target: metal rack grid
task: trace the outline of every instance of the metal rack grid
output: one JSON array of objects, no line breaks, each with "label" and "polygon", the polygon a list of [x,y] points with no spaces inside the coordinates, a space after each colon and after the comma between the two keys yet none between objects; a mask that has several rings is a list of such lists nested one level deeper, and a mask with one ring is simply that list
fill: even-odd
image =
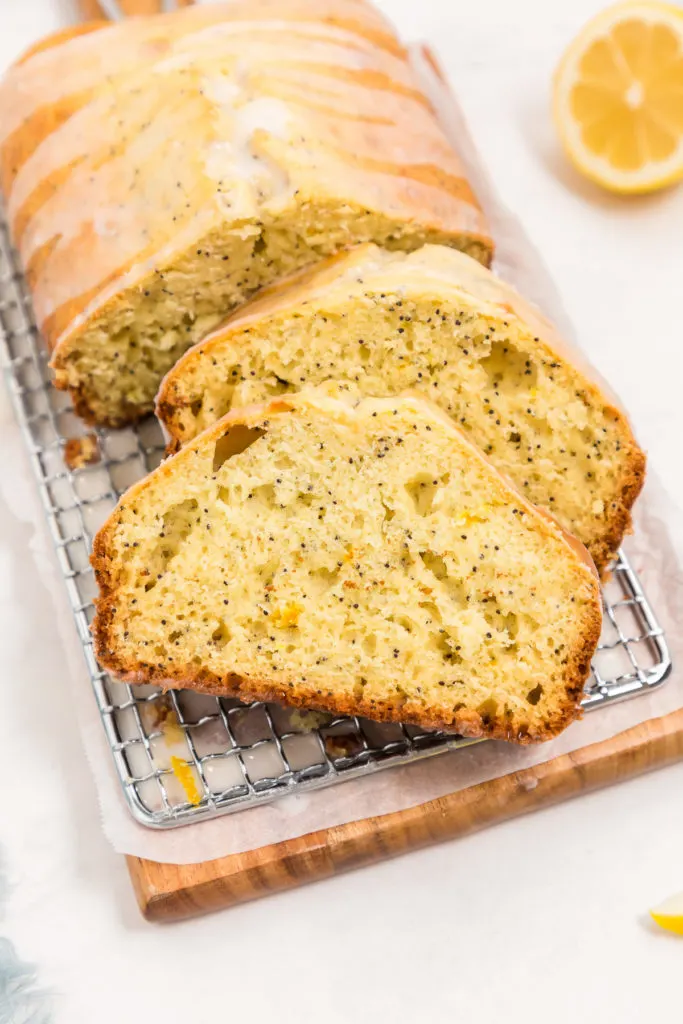
[{"label": "metal rack grid", "polygon": [[[88,560],[93,535],[131,483],[158,465],[163,453],[162,433],[153,419],[122,431],[88,431],[73,413],[68,397],[51,387],[45,351],[37,333],[25,285],[10,245],[6,224],[0,223],[0,338],[5,374],[34,469],[105,730],[128,806],[136,819],[149,827],[172,827],[258,804],[282,794],[326,785],[464,745],[473,741],[407,726],[377,724],[366,720],[297,712],[259,702],[248,705],[185,691],[161,692],[159,688],[118,683],[98,668],[89,634],[96,588]],[[665,638],[629,560],[622,554],[604,591],[604,630],[585,691],[584,707],[589,710],[648,691],[666,678],[671,666]],[[85,435],[98,460],[76,469],[68,456],[69,448],[79,448]]]}]

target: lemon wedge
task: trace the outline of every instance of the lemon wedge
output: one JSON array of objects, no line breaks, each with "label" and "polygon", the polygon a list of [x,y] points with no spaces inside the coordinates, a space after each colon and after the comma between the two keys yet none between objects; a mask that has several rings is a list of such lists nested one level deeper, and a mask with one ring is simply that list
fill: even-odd
[{"label": "lemon wedge", "polygon": [[585,175],[614,193],[641,193],[653,191],[683,179],[683,8],[652,0],[633,0],[610,7],[587,24],[565,53],[554,76],[553,113],[564,148],[573,164]]},{"label": "lemon wedge", "polygon": [[656,923],[666,930],[679,935],[683,935],[683,892],[680,892],[667,899],[650,911],[650,915]]}]

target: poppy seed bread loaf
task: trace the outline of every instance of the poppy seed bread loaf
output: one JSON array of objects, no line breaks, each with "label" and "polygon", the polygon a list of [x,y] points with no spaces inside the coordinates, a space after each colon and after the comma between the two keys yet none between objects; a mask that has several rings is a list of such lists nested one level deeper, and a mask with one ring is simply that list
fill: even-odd
[{"label": "poppy seed bread loaf", "polygon": [[171,451],[233,408],[335,378],[365,395],[394,395],[410,389],[434,400],[532,502],[548,510],[587,546],[599,570],[604,570],[630,524],[630,509],[642,485],[645,461],[623,413],[585,365],[564,347],[552,325],[507,285],[470,258],[443,246],[426,246],[413,254],[390,253],[370,244],[268,290],[182,358],[163,383],[158,400],[158,413],[169,434]]},{"label": "poppy seed bread loaf", "polygon": [[56,385],[71,391],[77,412],[88,421],[115,427],[151,411],[160,380],[177,358],[258,288],[322,257],[367,239],[406,251],[432,240],[461,248],[488,263],[492,248],[488,230],[459,159],[443,133],[397,39],[381,15],[362,0],[237,0],[103,26],[87,32],[60,33],[9,71],[0,89],[0,173],[14,239],[25,267],[39,326],[50,345]]},{"label": "poppy seed bread loaf", "polygon": [[584,549],[548,516],[528,503],[435,405],[416,397],[362,400],[357,407],[315,390],[236,411],[205,431],[128,492],[95,539],[93,563],[101,592],[93,629],[99,662],[120,678],[240,697],[442,728],[472,737],[489,736],[527,742],[549,738],[578,716],[582,689],[600,631],[601,607],[597,575]]}]

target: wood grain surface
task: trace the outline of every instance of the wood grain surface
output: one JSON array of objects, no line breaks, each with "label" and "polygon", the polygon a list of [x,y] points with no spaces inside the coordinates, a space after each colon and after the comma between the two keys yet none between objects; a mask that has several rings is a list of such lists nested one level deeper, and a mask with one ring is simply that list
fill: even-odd
[{"label": "wood grain surface", "polygon": [[168,865],[133,857],[126,858],[141,913],[150,921],[172,921],[227,908],[258,897],[286,890],[465,834],[502,821],[635,776],[683,758],[683,709],[667,716],[651,720],[603,742],[586,747],[533,768],[501,777],[399,812],[356,821],[250,851],[192,865]]}]

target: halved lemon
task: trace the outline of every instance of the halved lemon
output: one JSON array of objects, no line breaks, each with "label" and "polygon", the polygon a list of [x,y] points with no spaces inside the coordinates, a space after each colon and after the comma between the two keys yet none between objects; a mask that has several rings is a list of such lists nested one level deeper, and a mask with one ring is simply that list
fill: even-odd
[{"label": "halved lemon", "polygon": [[662,928],[683,936],[683,892],[680,892],[666,900],[650,911],[651,916]]},{"label": "halved lemon", "polygon": [[631,0],[608,8],[587,25],[564,54],[554,78],[554,116],[565,150],[576,167],[592,180],[613,191],[624,193],[650,192],[683,179],[683,8],[648,0]]}]

